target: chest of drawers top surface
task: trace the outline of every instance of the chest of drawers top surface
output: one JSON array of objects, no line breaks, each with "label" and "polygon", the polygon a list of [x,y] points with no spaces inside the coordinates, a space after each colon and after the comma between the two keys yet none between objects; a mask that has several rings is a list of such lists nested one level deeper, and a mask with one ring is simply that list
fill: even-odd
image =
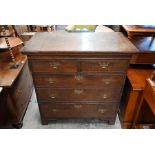
[{"label": "chest of drawers top surface", "polygon": [[23,49],[23,52],[27,54],[46,53],[44,52],[52,53],[57,52],[58,55],[58,53],[71,52],[91,52],[89,53],[98,52],[113,52],[128,53],[132,53],[137,51],[136,47],[125,37],[124,37],[122,33],[118,32],[110,33],[96,33],[92,32],[84,33],[77,33],[57,32],[50,33],[48,32],[42,32],[40,33],[36,33],[32,38],[30,41],[28,41]]}]

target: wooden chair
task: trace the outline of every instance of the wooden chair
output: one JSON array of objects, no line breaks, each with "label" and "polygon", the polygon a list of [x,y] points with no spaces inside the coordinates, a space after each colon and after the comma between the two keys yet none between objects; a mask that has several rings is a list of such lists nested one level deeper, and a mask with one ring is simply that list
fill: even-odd
[{"label": "wooden chair", "polygon": [[[140,124],[138,123],[139,117],[143,104],[146,103],[149,107],[151,111],[149,111],[153,113],[154,116],[155,114],[155,71],[154,71],[151,77],[146,80],[146,85],[141,98],[139,105],[137,109],[133,123],[132,128],[143,128],[143,125],[145,124]],[[148,122],[147,125],[147,126],[151,126],[153,125],[154,127],[155,123],[155,122],[153,123]]]}]

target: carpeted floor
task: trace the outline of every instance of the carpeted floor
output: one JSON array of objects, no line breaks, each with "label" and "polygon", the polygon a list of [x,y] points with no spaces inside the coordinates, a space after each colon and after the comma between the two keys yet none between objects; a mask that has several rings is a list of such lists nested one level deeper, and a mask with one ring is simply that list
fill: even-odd
[{"label": "carpeted floor", "polygon": [[36,98],[35,93],[35,91],[33,94],[29,105],[25,116],[23,122],[23,129],[117,129],[121,128],[120,123],[118,117],[117,117],[115,125],[110,125],[102,121],[97,119],[93,120],[87,120],[83,119],[77,120],[62,120],[54,122],[52,122],[47,125],[43,125],[41,124],[40,115]]}]

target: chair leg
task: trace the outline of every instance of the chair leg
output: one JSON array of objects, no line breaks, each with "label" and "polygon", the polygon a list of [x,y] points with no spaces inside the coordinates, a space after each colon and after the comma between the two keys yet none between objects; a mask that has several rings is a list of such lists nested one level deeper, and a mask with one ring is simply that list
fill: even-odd
[{"label": "chair leg", "polygon": [[[132,127],[130,128],[135,129],[135,128],[139,128],[140,127],[140,125],[136,125],[137,122],[139,117],[139,114],[143,103],[143,96],[136,112],[135,117],[134,117],[133,124],[132,124]],[[139,127],[138,127],[139,126]]]}]

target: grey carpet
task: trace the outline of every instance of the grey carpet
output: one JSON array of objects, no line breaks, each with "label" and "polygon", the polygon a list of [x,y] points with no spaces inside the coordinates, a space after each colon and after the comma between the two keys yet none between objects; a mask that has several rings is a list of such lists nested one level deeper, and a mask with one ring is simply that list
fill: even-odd
[{"label": "grey carpet", "polygon": [[73,120],[75,119],[69,120],[62,120],[54,122],[52,122],[47,125],[43,125],[41,124],[40,115],[36,98],[35,92],[34,91],[29,105],[23,121],[23,129],[119,129],[121,128],[120,123],[118,117],[117,115],[117,117],[115,125],[110,125],[102,121],[97,119],[89,120],[82,119],[78,120]]}]

